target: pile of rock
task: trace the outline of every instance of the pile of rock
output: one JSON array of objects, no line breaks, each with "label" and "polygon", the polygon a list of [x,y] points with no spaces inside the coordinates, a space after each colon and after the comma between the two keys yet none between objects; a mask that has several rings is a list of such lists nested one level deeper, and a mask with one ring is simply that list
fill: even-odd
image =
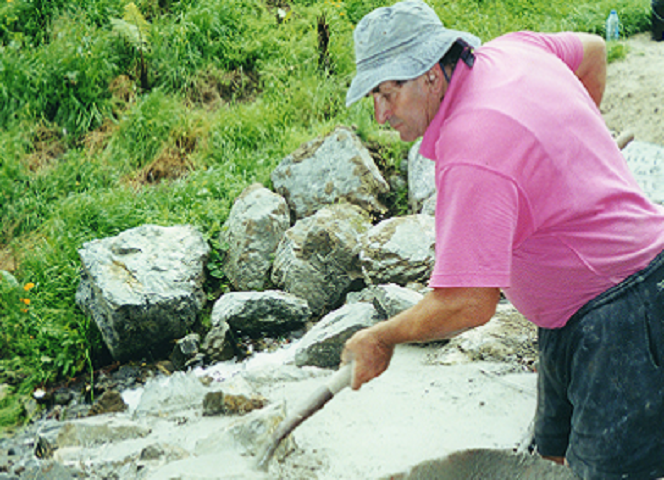
[{"label": "pile of rock", "polygon": [[[272,173],[273,191],[259,184],[251,185],[235,200],[219,239],[226,248],[223,264],[224,273],[233,290],[217,299],[212,307],[211,327],[204,339],[189,333],[205,305],[204,279],[210,248],[203,235],[192,226],[168,226],[145,225],[122,232],[117,236],[88,242],[79,250],[83,272],[76,299],[79,306],[94,319],[112,356],[119,361],[143,358],[158,359],[168,354],[179,369],[230,359],[237,354],[236,338],[263,339],[305,334],[297,364],[336,367],[343,343],[351,334],[396,312],[381,305],[378,298],[396,294],[403,309],[419,300],[416,291],[428,278],[434,262],[434,220],[430,212],[383,219],[386,209],[383,200],[390,188],[367,149],[350,129],[338,126],[330,135],[307,142],[283,160]],[[409,201],[414,213],[421,211],[423,203],[435,193],[432,162],[418,155],[416,145],[409,157]],[[369,288],[360,301],[345,305],[349,293]]]}]

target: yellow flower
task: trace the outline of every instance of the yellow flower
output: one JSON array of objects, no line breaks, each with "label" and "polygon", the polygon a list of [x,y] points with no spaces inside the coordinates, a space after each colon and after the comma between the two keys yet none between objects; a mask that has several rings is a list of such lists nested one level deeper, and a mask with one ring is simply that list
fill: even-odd
[{"label": "yellow flower", "polygon": [[31,300],[27,298],[23,298],[19,300],[24,303],[26,305],[30,305]]},{"label": "yellow flower", "polygon": [[23,313],[27,313],[28,311],[28,310],[26,307],[25,309],[21,309],[21,310]]},{"label": "yellow flower", "polygon": [[29,282],[23,287],[25,291],[29,291],[36,286],[35,285],[35,284],[31,282]]}]

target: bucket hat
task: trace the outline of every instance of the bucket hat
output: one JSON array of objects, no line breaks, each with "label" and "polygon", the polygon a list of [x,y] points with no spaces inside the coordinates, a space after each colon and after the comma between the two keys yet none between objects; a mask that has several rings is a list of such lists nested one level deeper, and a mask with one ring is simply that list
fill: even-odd
[{"label": "bucket hat", "polygon": [[393,80],[409,80],[420,76],[436,64],[447,52],[457,39],[462,39],[474,48],[481,45],[480,39],[469,33],[445,28],[434,10],[421,0],[406,0],[389,7],[380,7],[365,16],[356,27],[354,33],[356,64],[356,74],[346,95],[346,107],[363,97],[384,81]]}]

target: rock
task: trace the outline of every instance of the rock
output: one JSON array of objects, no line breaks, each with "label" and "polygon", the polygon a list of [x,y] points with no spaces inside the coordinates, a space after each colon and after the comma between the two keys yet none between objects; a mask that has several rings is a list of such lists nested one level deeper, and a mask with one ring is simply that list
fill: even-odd
[{"label": "rock", "polygon": [[538,357],[537,338],[537,327],[532,323],[528,321],[510,304],[500,304],[494,317],[486,324],[463,333],[453,338],[441,349],[429,356],[431,363],[447,365],[452,365],[477,361],[486,361],[497,362],[510,365],[517,370],[533,370]]},{"label": "rock", "polygon": [[380,284],[395,283],[399,285],[405,285],[410,282],[423,282],[429,279],[435,260],[435,223],[433,217],[421,214],[402,217],[394,217],[381,222],[366,233],[362,240],[363,245],[360,254],[360,259],[365,280],[369,284]]},{"label": "rock", "polygon": [[271,290],[264,292],[233,292],[222,295],[214,305],[211,316],[211,323],[213,327],[226,323],[234,330],[254,338],[259,338],[267,334],[280,335],[302,327],[309,318],[311,313],[306,301],[294,295],[279,291]]},{"label": "rock", "polygon": [[367,302],[373,304],[382,319],[388,319],[405,310],[415,305],[423,298],[422,294],[411,289],[394,284],[369,286],[360,292],[354,292],[347,298],[347,303]]},{"label": "rock", "polygon": [[409,152],[408,159],[408,187],[409,205],[411,213],[420,213],[423,205],[428,199],[436,196],[435,171],[435,162],[422,156],[419,151],[422,140],[421,139],[414,143]]},{"label": "rock", "polygon": [[200,335],[196,333],[192,333],[176,341],[170,356],[170,358],[176,370],[183,370],[189,365],[191,361],[196,359],[196,357],[199,353]]},{"label": "rock", "polygon": [[58,462],[51,460],[43,461],[36,465],[28,465],[22,472],[20,478],[28,478],[32,480],[72,480],[80,477]]},{"label": "rock", "polygon": [[301,219],[313,214],[322,208],[343,201],[357,205],[370,212],[385,212],[386,208],[379,200],[380,195],[388,193],[389,187],[377,168],[369,152],[354,133],[346,127],[337,127],[331,134],[324,138],[318,138],[302,145],[295,151],[282,160],[278,167],[272,172],[271,177],[276,192],[285,198],[296,219]]},{"label": "rock", "polygon": [[124,232],[117,236],[85,243],[79,251],[83,266],[80,285],[76,294],[76,300],[81,309],[92,316],[98,326],[104,340],[114,358],[121,361],[151,355],[156,357],[171,350],[171,341],[185,335],[187,330],[196,320],[205,301],[202,285],[204,280],[204,267],[209,251],[209,247],[200,233],[190,226],[161,227],[152,225],[145,225]]},{"label": "rock", "polygon": [[203,416],[226,415],[244,415],[254,410],[261,409],[268,403],[264,397],[257,395],[252,396],[227,394],[221,391],[215,391],[206,393],[203,402]]},{"label": "rock", "polygon": [[139,455],[139,462],[145,463],[146,462],[152,462],[167,463],[187,458],[191,455],[189,452],[179,446],[165,443],[156,443],[147,446],[142,449]]},{"label": "rock", "polygon": [[298,367],[307,366],[314,366],[324,368],[335,368],[339,366],[341,354],[346,340],[359,330],[373,325],[381,319],[372,304],[360,302],[346,305],[328,314],[315,325],[302,339],[295,353],[295,363]]},{"label": "rock", "polygon": [[220,238],[222,243],[228,246],[224,261],[224,272],[236,290],[263,290],[269,279],[269,272],[275,250],[283,234],[290,226],[290,215],[287,203],[284,198],[272,192],[258,183],[249,187],[236,199],[222,230]]},{"label": "rock", "polygon": [[[271,435],[286,416],[285,402],[281,402],[259,410],[254,411],[232,423],[223,432],[215,432],[207,438],[197,442],[194,452],[199,456],[228,450],[230,445],[234,448],[238,447],[246,455],[257,456],[265,444],[270,441]],[[274,456],[277,460],[282,458],[295,449],[295,443],[291,435],[282,441]]]},{"label": "rock", "polygon": [[436,193],[424,201],[422,208],[420,213],[428,215],[435,217],[437,198]]},{"label": "rock", "polygon": [[35,443],[34,453],[37,458],[42,459],[49,459],[53,457],[53,453],[55,448],[51,442],[45,436],[37,435]]},{"label": "rock", "polygon": [[126,411],[128,407],[124,401],[120,392],[112,390],[109,390],[104,392],[98,400],[93,404],[88,413],[88,416],[101,415],[99,414],[122,412]]},{"label": "rock", "polygon": [[65,422],[61,429],[58,432],[56,444],[58,448],[74,446],[81,447],[87,447],[101,444],[145,437],[150,433],[150,429],[143,424],[121,417],[94,416]]},{"label": "rock", "polygon": [[146,383],[135,411],[136,417],[147,416],[155,416],[160,417],[172,414],[179,411],[198,409],[207,390],[198,378],[188,373],[176,371],[169,377],[158,377],[150,378]]},{"label": "rock", "polygon": [[214,363],[229,360],[235,356],[235,350],[232,343],[228,337],[228,334],[230,330],[228,323],[221,321],[216,325],[213,325],[208,332],[201,347],[202,352],[206,357],[208,363]]},{"label": "rock", "polygon": [[220,391],[206,393],[203,402],[203,416],[211,416],[223,414],[225,412],[224,403],[224,393]]},{"label": "rock", "polygon": [[306,299],[314,315],[320,315],[340,305],[345,293],[355,280],[361,279],[362,275],[359,259],[359,254],[361,243],[360,238],[371,226],[368,215],[358,207],[348,204],[341,204],[320,210],[314,215],[299,221],[285,233],[278,247],[273,267],[272,280],[279,287],[301,298]]}]

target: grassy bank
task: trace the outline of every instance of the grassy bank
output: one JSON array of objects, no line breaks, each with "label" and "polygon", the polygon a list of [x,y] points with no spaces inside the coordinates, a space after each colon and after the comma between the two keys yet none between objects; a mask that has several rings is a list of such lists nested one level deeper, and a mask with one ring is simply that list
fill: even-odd
[{"label": "grassy bank", "polygon": [[[26,401],[34,387],[77,375],[88,375],[107,360],[96,328],[76,307],[74,297],[79,278],[78,248],[87,241],[112,235],[145,223],[165,225],[189,223],[197,226],[217,249],[216,239],[234,198],[251,182],[269,183],[269,174],[281,159],[301,143],[331,130],[337,124],[356,125],[364,138],[383,142],[387,163],[398,163],[408,145],[390,144],[372,121],[372,108],[368,100],[345,109],[345,92],[354,72],[352,30],[361,17],[375,7],[392,3],[372,0],[325,1],[237,0],[87,0],[6,0],[0,6],[0,269],[12,274],[0,276],[0,385],[0,425],[13,425],[29,416]],[[538,31],[576,30],[603,34],[605,18],[612,7],[618,10],[627,36],[650,28],[649,0],[602,0],[590,2],[515,0],[430,1],[448,27],[471,31],[486,41],[508,31],[526,29]],[[217,296],[223,280],[221,273],[207,285],[211,301]],[[211,271],[217,272],[216,255],[212,255]],[[620,55],[620,45],[612,45],[613,55]]]}]

